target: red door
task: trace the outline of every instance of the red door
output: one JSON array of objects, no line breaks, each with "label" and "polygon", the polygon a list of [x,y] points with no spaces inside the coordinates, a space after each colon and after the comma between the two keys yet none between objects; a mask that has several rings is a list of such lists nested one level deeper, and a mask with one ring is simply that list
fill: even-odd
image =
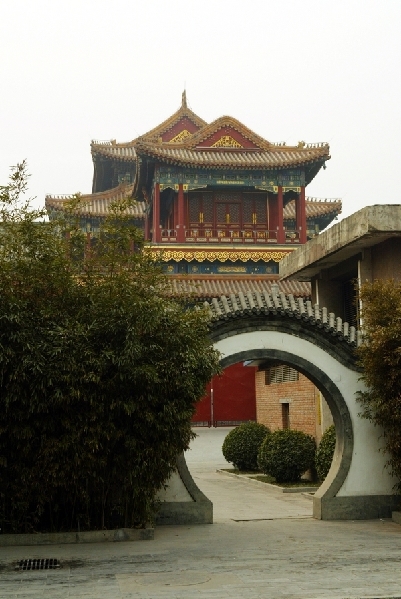
[{"label": "red door", "polygon": [[256,405],[255,376],[256,368],[246,366],[245,368],[241,362],[225,369],[223,373],[220,377],[214,377],[208,386],[206,395],[199,401],[196,407],[196,412],[192,420],[194,425],[203,426],[223,426],[236,425],[242,422],[252,421],[256,421]]}]

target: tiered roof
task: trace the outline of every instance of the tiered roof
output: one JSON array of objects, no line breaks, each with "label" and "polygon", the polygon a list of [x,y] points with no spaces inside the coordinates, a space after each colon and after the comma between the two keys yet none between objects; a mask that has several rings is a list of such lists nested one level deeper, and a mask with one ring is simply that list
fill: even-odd
[{"label": "tiered roof", "polygon": [[136,143],[136,150],[138,155],[145,155],[161,161],[176,165],[207,168],[254,169],[278,169],[296,167],[320,161],[323,163],[330,158],[328,144],[305,144],[301,142],[296,146],[276,145],[265,140],[232,117],[224,116],[204,127],[194,134],[186,137],[179,143],[168,143],[143,140],[139,138]]},{"label": "tiered roof", "polygon": [[[127,143],[105,142],[93,141],[91,147],[93,157],[99,155],[120,161],[135,162],[139,156],[146,156],[165,163],[198,168],[263,169],[279,169],[319,164],[318,170],[330,157],[328,143],[306,144],[300,141],[297,146],[288,146],[284,143],[276,144],[269,142],[232,117],[224,116],[208,124],[188,108],[184,91],[181,107],[171,116],[158,126],[141,136]],[[312,168],[306,182],[311,180],[317,171]]]},{"label": "tiered roof", "polygon": [[[129,198],[141,196],[138,192],[146,182],[148,169],[143,166],[149,162],[203,169],[217,169],[276,170],[303,167],[305,172],[305,184],[309,183],[326,161],[330,159],[329,145],[325,143],[307,144],[300,142],[295,146],[288,146],[284,143],[275,144],[266,140],[232,117],[223,116],[208,124],[188,107],[184,91],[180,108],[159,125],[146,133],[126,143],[118,143],[114,141],[92,141],[91,150],[94,161],[110,160],[112,165],[117,162],[131,165],[127,168],[136,178],[132,184],[123,183],[117,187],[96,193],[82,195],[75,211],[78,216],[100,218],[109,214],[111,204]],[[277,284],[283,293],[305,298],[310,298],[310,284],[296,281],[277,281],[277,275],[208,275],[184,276],[176,275],[170,279],[172,294],[191,294],[200,300],[240,293],[270,294],[272,284]],[[335,216],[341,212],[341,200],[320,200],[306,198],[306,213],[307,219]],[[162,260],[195,259],[194,252],[202,247],[168,247]],[[259,254],[263,251],[264,259],[280,260],[282,252],[275,253],[273,249],[257,250],[248,248],[243,257],[235,255],[234,260],[251,260],[261,259]],[[46,206],[49,212],[64,212],[66,203],[76,196],[47,195]],[[148,206],[145,201],[136,201],[125,212],[135,219],[144,219]],[[295,205],[293,200],[285,204],[284,221],[295,219]],[[221,260],[234,258],[230,256],[222,256],[222,249],[208,248]],[[178,254],[175,258],[169,255],[174,251]],[[182,257],[187,250],[191,255]],[[109,180],[101,185],[109,185]],[[291,250],[286,248],[284,254]]]},{"label": "tiered roof", "polygon": [[[187,107],[186,95],[184,91],[180,108],[172,115],[160,124],[146,133],[131,141],[117,144],[115,140],[103,141],[92,140],[91,147],[91,151],[93,156],[99,155],[127,162],[136,162],[136,153],[135,149],[138,143],[148,143],[152,144],[171,143],[181,133],[187,131],[189,135],[205,127],[207,123]],[[189,127],[192,131],[188,131],[185,127]],[[178,133],[174,130],[177,129]]]}]

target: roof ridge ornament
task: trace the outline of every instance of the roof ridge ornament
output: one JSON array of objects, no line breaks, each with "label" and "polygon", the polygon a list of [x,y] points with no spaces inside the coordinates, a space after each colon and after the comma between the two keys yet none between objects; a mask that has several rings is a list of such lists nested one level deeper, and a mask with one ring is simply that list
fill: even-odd
[{"label": "roof ridge ornament", "polygon": [[186,95],[186,91],[185,88],[182,94],[182,108],[187,108],[187,100]]}]

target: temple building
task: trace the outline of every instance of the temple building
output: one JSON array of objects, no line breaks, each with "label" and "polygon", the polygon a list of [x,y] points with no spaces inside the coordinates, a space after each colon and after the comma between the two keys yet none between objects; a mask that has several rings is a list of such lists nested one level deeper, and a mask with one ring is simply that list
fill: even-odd
[{"label": "temple building", "polygon": [[[330,158],[329,144],[300,142],[294,146],[267,141],[234,118],[223,116],[208,124],[188,107],[185,91],[180,107],[173,115],[150,131],[129,142],[92,141],[91,150],[94,167],[92,194],[82,195],[77,212],[82,228],[95,236],[112,203],[130,196],[136,200],[128,210],[133,222],[142,229],[151,251],[161,252],[165,272],[169,275],[177,292],[184,287],[200,299],[251,291],[268,292],[271,284],[278,280],[278,263],[285,256],[327,227],[341,213],[341,199],[323,200],[307,197],[306,188]],[[231,386],[235,396],[240,393],[239,378],[246,379],[244,395],[255,397],[255,372],[241,366],[231,368],[234,374]],[[256,404],[249,410],[250,401],[246,398],[247,410],[237,409],[241,417],[232,417],[232,404],[221,411],[220,423],[256,419]],[[63,212],[65,203],[71,196],[52,196],[46,196],[46,206],[50,220]],[[298,296],[310,296],[309,283],[290,282],[279,283],[281,291]],[[207,419],[199,406],[198,421],[210,421],[210,413]]]}]

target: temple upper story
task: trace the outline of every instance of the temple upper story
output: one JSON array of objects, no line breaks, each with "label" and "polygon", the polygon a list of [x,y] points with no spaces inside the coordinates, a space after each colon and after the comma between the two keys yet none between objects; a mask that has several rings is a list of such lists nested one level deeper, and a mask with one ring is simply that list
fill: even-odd
[{"label": "temple upper story", "polygon": [[[127,210],[133,222],[142,229],[151,249],[162,250],[167,273],[208,277],[231,276],[277,276],[279,259],[327,227],[341,211],[341,199],[319,200],[306,196],[306,188],[330,158],[329,144],[323,143],[308,144],[302,141],[294,146],[268,141],[231,116],[223,116],[208,124],[188,107],[185,91],[179,109],[155,128],[129,142],[92,141],[91,150],[94,167],[92,193],[81,196],[76,208],[83,229],[95,235],[113,202],[129,197],[135,200]],[[51,219],[62,212],[69,196],[46,196],[46,206]]]},{"label": "temple upper story", "polygon": [[[238,243],[304,243],[308,238],[326,227],[341,210],[341,201],[312,207],[313,200],[306,200],[305,188],[330,158],[329,145],[325,143],[309,144],[300,141],[296,146],[269,142],[232,117],[224,116],[208,124],[188,107],[184,91],[180,108],[166,120],[150,131],[127,143],[93,141],[91,147],[94,169],[92,194],[84,198],[93,205],[93,217],[101,217],[111,199],[123,192],[131,195],[137,200],[138,206],[134,213],[145,221],[145,237],[155,243]],[[49,210],[60,208],[63,198],[50,196],[45,200]]]}]

